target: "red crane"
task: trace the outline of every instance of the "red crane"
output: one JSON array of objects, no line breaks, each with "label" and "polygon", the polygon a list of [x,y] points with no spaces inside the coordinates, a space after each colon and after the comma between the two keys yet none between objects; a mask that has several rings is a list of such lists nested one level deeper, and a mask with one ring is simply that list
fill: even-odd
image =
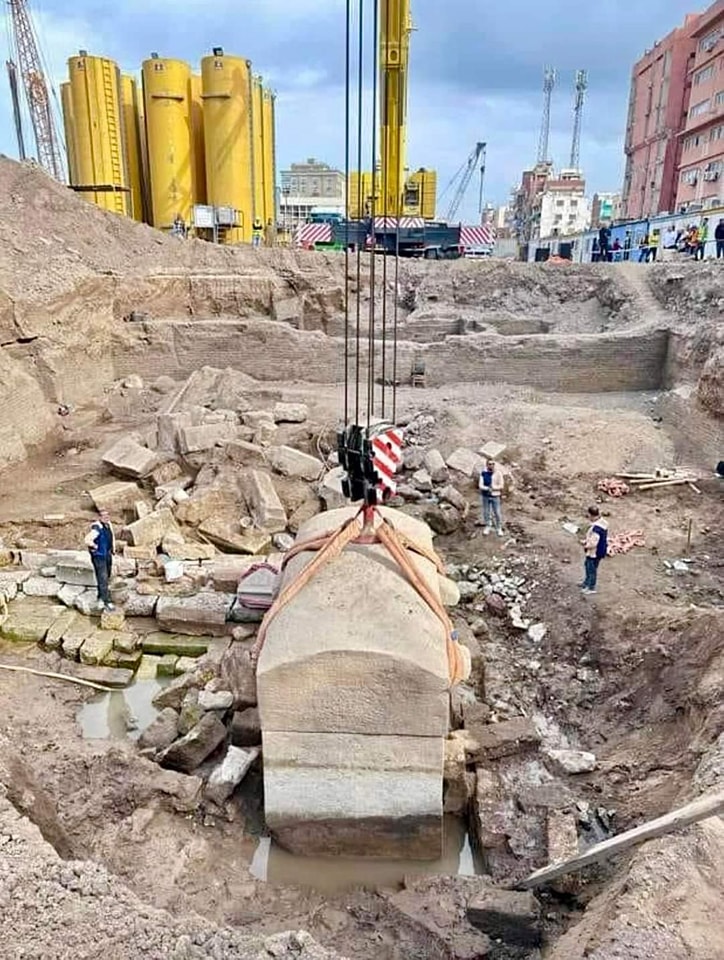
[{"label": "red crane", "polygon": [[[65,181],[62,146],[52,107],[49,85],[44,72],[37,38],[27,0],[8,0],[12,41],[31,119],[36,143],[38,162],[50,175],[61,182]],[[19,123],[19,112],[16,106],[15,112],[19,146],[21,158],[24,152],[22,133]],[[12,60],[7,63],[11,79],[15,65]]]}]

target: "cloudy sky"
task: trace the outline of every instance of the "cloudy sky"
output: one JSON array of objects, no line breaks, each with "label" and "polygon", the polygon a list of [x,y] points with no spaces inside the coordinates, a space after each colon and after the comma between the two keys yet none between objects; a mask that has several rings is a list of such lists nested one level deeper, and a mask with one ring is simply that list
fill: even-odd
[{"label": "cloudy sky", "polygon": [[[464,161],[477,140],[489,143],[485,198],[496,203],[504,202],[521,169],[535,160],[542,98],[542,66],[548,62],[560,71],[553,106],[551,153],[557,165],[566,165],[570,148],[574,73],[580,67],[589,71],[589,91],[585,109],[581,158],[591,192],[619,189],[622,177],[622,145],[631,65],[646,48],[681,22],[686,12],[699,9],[694,0],[657,0],[636,4],[623,0],[581,4],[566,0],[506,0],[411,0],[416,29],[412,42],[408,165],[435,167],[443,187]],[[344,40],[345,0],[114,0],[31,0],[44,49],[56,82],[63,78],[66,59],[80,48],[116,59],[123,70],[134,71],[151,51],[196,62],[216,44],[250,59],[278,92],[278,160],[280,167],[313,156],[335,165],[344,164]],[[0,152],[17,155],[5,73],[0,100]],[[473,188],[462,212],[474,218],[477,201]]]}]

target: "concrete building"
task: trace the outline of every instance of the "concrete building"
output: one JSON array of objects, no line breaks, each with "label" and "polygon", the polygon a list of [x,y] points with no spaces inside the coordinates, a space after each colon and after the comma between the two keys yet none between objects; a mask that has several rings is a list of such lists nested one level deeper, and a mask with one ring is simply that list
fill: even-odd
[{"label": "concrete building", "polygon": [[552,177],[553,171],[552,163],[546,161],[537,164],[531,169],[523,172],[520,186],[515,190],[511,204],[513,211],[512,219],[514,234],[520,242],[526,242],[540,235],[538,227],[539,211],[537,202],[548,179]]},{"label": "concrete building", "polygon": [[694,35],[700,21],[699,15],[688,15],[683,24],[654,45],[633,67],[625,141],[626,164],[622,192],[622,213],[624,218],[637,219],[675,209],[677,190],[677,170],[680,161],[681,141],[679,134],[685,124],[692,78],[691,73],[698,41]]},{"label": "concrete building", "polygon": [[604,223],[611,223],[623,219],[622,214],[622,199],[620,193],[610,193],[595,193],[591,202],[591,229],[597,229]]},{"label": "concrete building", "polygon": [[585,195],[585,182],[579,170],[563,169],[557,177],[551,176],[546,182],[534,205],[534,222],[537,221],[537,232],[533,235],[542,238],[567,235],[588,229],[591,215],[590,202]]},{"label": "concrete building", "polygon": [[345,177],[343,173],[311,157],[305,163],[293,163],[290,169],[281,171],[280,217],[283,226],[291,229],[309,220],[312,210],[316,208],[325,212],[345,214]]},{"label": "concrete building", "polygon": [[684,128],[680,137],[680,157],[676,187],[676,209],[680,211],[705,209],[720,205],[724,198],[724,0],[717,0],[699,18],[691,35],[695,50],[689,75],[690,93]]}]

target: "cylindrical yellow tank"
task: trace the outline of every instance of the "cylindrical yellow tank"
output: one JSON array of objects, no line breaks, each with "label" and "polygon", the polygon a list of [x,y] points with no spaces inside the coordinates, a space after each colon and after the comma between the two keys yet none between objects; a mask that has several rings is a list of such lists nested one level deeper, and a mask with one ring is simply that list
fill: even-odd
[{"label": "cylindrical yellow tank", "polygon": [[193,203],[203,205],[207,203],[204,119],[202,91],[202,78],[200,74],[192,74],[190,80],[190,100],[193,164],[192,168],[193,178]]},{"label": "cylindrical yellow tank", "polygon": [[193,199],[193,172],[190,106],[190,82],[191,68],[183,61],[153,57],[143,62],[142,69],[150,187],[152,222],[159,229],[171,229],[177,217],[181,217],[186,224],[190,224]]},{"label": "cylindrical yellow tank", "polygon": [[264,222],[276,221],[276,152],[275,129],[275,104],[276,96],[273,91],[265,88],[263,102],[264,138],[263,142],[264,158],[264,186],[266,218]]},{"label": "cylindrical yellow tank", "polygon": [[131,191],[131,216],[140,223],[145,221],[143,172],[138,103],[138,94],[136,80],[131,75],[123,74],[121,78],[121,91],[124,127],[124,139],[126,151],[126,163]]},{"label": "cylindrical yellow tank", "polygon": [[266,224],[268,217],[266,204],[264,168],[264,91],[262,78],[258,76],[253,78],[252,99],[253,143],[254,206],[254,217],[260,219]]},{"label": "cylindrical yellow tank", "polygon": [[238,211],[238,225],[221,233],[225,243],[251,242],[254,217],[252,127],[252,78],[250,61],[218,52],[202,59],[202,68],[206,153],[207,197],[209,203],[217,207],[228,207]]},{"label": "cylindrical yellow tank", "polygon": [[128,175],[126,167],[120,87],[120,73],[115,63],[109,59],[82,54],[69,60],[71,114],[74,132],[76,177],[75,186],[84,197],[113,212],[129,215],[131,205]]},{"label": "cylindrical yellow tank", "polygon": [[63,113],[65,138],[69,173],[69,181],[71,186],[77,184],[77,173],[76,144],[75,142],[76,134],[74,125],[71,86],[69,81],[61,84],[61,101]]}]

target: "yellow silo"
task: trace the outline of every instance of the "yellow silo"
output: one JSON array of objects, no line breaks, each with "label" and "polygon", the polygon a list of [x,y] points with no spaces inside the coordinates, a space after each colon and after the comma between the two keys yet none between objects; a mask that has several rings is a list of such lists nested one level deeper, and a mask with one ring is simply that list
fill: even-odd
[{"label": "yellow silo", "polygon": [[75,189],[85,198],[108,210],[121,214],[129,215],[131,202],[123,139],[123,124],[120,89],[120,73],[115,63],[105,58],[89,56],[83,52],[68,61],[70,80],[70,107],[74,132],[76,179]]},{"label": "yellow silo", "polygon": [[121,92],[124,128],[124,138],[126,153],[126,162],[131,193],[131,217],[140,222],[144,222],[145,218],[144,201],[144,186],[139,114],[138,107],[138,94],[136,80],[131,75],[123,74],[121,78]]},{"label": "yellow silo", "polygon": [[74,125],[73,116],[71,85],[69,81],[61,84],[61,100],[64,123],[64,127],[70,186],[77,185],[77,171],[76,148],[75,140],[76,136]]},{"label": "yellow silo", "polygon": [[193,160],[192,168],[193,180],[193,203],[204,205],[207,201],[205,146],[204,121],[202,90],[202,78],[200,74],[192,74],[190,80],[190,95],[191,125]]},{"label": "yellow silo", "polygon": [[253,154],[254,202],[254,216],[266,223],[268,218],[265,190],[264,163],[264,91],[262,78],[258,76],[253,78],[252,99]]},{"label": "yellow silo", "polygon": [[190,107],[190,66],[182,61],[153,56],[142,64],[152,224],[160,229],[170,229],[179,215],[187,226],[191,221],[193,198],[193,170]]},{"label": "yellow silo", "polygon": [[265,87],[263,94],[263,141],[264,163],[264,186],[266,221],[276,221],[276,153],[275,130],[275,104],[276,96],[274,92]]},{"label": "yellow silo", "polygon": [[237,226],[222,232],[223,242],[230,243],[251,241],[254,212],[252,129],[252,78],[250,61],[237,57],[225,55],[219,47],[213,55],[202,58],[202,75],[205,129],[207,190],[208,203],[218,208],[231,208],[239,212]]}]

